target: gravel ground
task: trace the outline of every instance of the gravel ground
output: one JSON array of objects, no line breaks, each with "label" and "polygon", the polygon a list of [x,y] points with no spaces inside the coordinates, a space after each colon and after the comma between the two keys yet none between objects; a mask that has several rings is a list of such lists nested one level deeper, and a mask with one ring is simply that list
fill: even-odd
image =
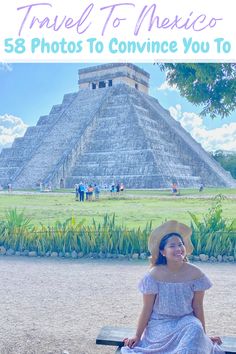
[{"label": "gravel ground", "polygon": [[[95,346],[95,340],[100,328],[105,325],[116,325],[135,326],[140,309],[142,297],[137,290],[138,281],[146,271],[148,267],[147,262],[141,261],[91,260],[86,259],[76,260],[0,256],[1,279],[0,294],[1,311],[0,320],[0,354],[114,354],[114,347]],[[206,264],[198,263],[199,267],[210,277],[214,284],[213,288],[206,292],[205,303],[205,311],[208,334],[236,335],[236,304],[235,300],[236,288],[236,264]]]}]

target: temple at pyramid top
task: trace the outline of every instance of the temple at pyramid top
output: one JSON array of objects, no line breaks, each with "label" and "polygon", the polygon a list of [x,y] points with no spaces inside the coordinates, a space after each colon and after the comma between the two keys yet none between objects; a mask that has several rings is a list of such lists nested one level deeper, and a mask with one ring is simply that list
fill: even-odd
[{"label": "temple at pyramid top", "polygon": [[36,125],[28,128],[23,138],[16,138],[11,148],[4,148],[0,155],[0,183],[3,187],[8,183],[12,183],[13,188],[35,188],[41,184],[50,185],[55,188],[60,186],[71,187],[82,181],[87,184],[95,183],[101,186],[122,182],[127,188],[169,188],[173,182],[178,183],[179,187],[198,187],[202,183],[206,186],[217,186],[235,187],[235,181],[230,174],[221,167],[192,137],[160,104],[157,99],[148,94],[149,80],[149,74],[134,64],[116,64],[99,65],[79,70],[79,92],[65,94],[61,103],[53,105],[51,111],[46,115],[40,117]]},{"label": "temple at pyramid top", "polygon": [[108,87],[112,87],[114,85],[122,83],[126,84],[144,93],[148,93],[149,85],[149,80],[150,76],[147,72],[135,65],[130,63],[115,63],[111,64],[106,64],[95,66],[88,68],[79,70],[79,89],[96,89]]}]

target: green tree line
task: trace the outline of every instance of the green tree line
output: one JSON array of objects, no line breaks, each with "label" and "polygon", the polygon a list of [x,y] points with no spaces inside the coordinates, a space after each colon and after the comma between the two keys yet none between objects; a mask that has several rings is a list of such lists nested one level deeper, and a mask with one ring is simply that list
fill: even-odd
[{"label": "green tree line", "polygon": [[213,151],[212,155],[215,160],[220,163],[220,164],[223,168],[231,173],[232,177],[236,179],[236,153],[234,153],[226,154],[224,151],[220,150],[219,150],[214,152]]}]

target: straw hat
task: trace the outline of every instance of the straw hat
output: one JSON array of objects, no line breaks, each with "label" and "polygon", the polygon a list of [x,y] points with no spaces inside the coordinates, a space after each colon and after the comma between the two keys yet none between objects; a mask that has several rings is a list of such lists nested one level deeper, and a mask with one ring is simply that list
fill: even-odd
[{"label": "straw hat", "polygon": [[170,220],[153,230],[150,235],[148,243],[148,248],[152,256],[152,257],[157,259],[159,255],[159,248],[162,238],[168,234],[172,233],[176,233],[180,235],[183,239],[186,250],[187,255],[191,254],[193,250],[193,245],[192,245],[190,237],[192,233],[192,229],[186,225],[178,222],[174,220]]}]

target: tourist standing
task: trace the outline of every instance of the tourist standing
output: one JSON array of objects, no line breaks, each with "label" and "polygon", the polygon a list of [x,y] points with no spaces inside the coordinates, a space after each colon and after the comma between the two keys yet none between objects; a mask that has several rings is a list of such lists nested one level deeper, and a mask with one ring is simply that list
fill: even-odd
[{"label": "tourist standing", "polygon": [[99,199],[100,191],[100,189],[98,185],[94,184],[94,188],[95,198],[97,201]]},{"label": "tourist standing", "polygon": [[90,184],[88,187],[88,201],[92,201],[92,198],[94,189],[92,185]]},{"label": "tourist standing", "polygon": [[75,189],[75,200],[78,201],[79,193],[79,185],[77,184],[76,183],[74,187]]},{"label": "tourist standing", "polygon": [[122,182],[120,185],[120,192],[123,192],[124,190],[124,184]]},{"label": "tourist standing", "polygon": [[88,201],[89,197],[88,187],[89,186],[85,185],[85,191],[86,201]]},{"label": "tourist standing", "polygon": [[79,185],[79,190],[80,202],[84,202],[84,199],[85,187],[81,181]]},{"label": "tourist standing", "polygon": [[173,182],[172,185],[172,191],[173,195],[177,195],[178,191],[177,183],[175,182]]},{"label": "tourist standing", "polygon": [[110,190],[111,194],[115,192],[115,185],[116,184],[112,183],[111,188]]},{"label": "tourist standing", "polygon": [[120,185],[121,184],[117,183],[116,188],[116,192],[119,193],[120,191]]}]

